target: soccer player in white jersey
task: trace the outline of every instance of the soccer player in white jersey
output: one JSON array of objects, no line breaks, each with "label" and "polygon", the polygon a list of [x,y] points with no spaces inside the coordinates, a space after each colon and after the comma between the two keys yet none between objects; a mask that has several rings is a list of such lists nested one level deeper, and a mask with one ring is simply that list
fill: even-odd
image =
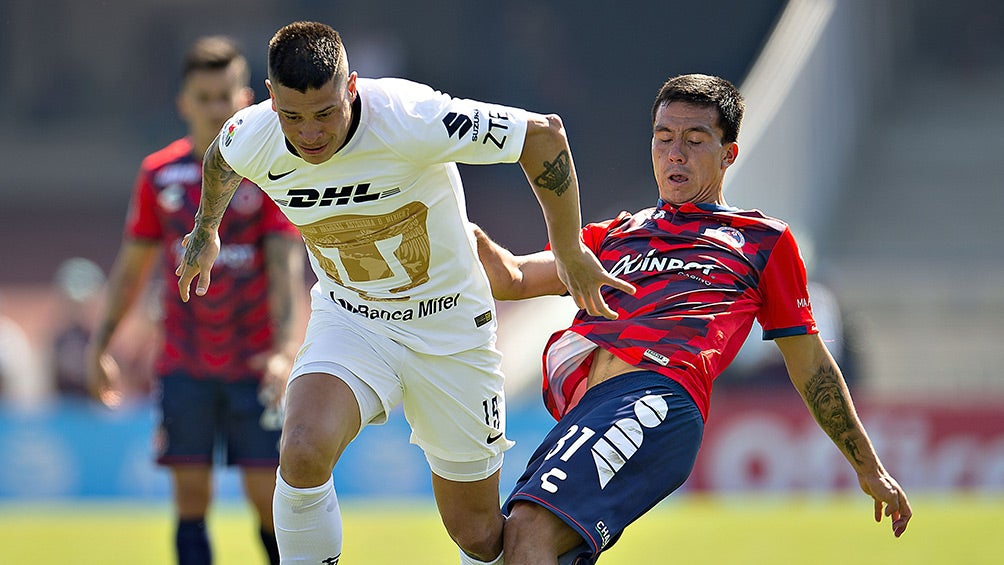
[{"label": "soccer player in white jersey", "polygon": [[520,163],[539,201],[562,280],[578,305],[595,315],[615,316],[599,295],[602,284],[632,292],[634,288],[608,274],[578,237],[581,223],[576,175],[561,119],[513,108],[453,97],[402,79],[362,79],[350,70],[338,32],[319,22],[297,22],[280,29],[269,43],[267,84],[271,99],[234,115],[206,154],[202,202],[178,272],[181,297],[187,301],[197,276],[196,295],[203,295],[210,284],[210,270],[219,250],[218,225],[233,191],[244,176],[262,188],[301,231],[318,281],[312,292],[312,311],[307,334],[290,376],[274,505],[276,531],[282,563],[337,563],[341,552],[341,520],[331,470],[347,445],[366,425],[383,423],[394,406],[402,403],[413,432],[411,441],[424,450],[432,472],[433,491],[446,529],[460,548],[460,563],[501,563],[503,518],[499,506],[499,473],[504,451],[513,444],[505,436],[505,410],[499,352],[495,349],[495,312],[488,281],[467,226],[464,196],[456,164]]}]

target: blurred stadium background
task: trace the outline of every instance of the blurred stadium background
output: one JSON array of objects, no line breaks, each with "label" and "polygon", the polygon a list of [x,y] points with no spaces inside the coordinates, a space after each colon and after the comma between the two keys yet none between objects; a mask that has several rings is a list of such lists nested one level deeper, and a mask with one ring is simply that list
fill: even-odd
[{"label": "blurred stadium background", "polygon": [[[748,102],[738,163],[728,175],[726,195],[732,205],[759,208],[791,223],[807,257],[816,312],[887,467],[915,494],[977,493],[999,497],[1004,487],[1004,350],[1004,255],[998,246],[1004,234],[1004,145],[998,108],[1004,98],[1004,4],[993,0],[781,0],[698,2],[523,0],[499,3],[440,0],[433,8],[402,0],[338,3],[309,0],[213,2],[186,0],[0,0],[0,161],[0,506],[12,508],[106,500],[161,506],[168,494],[168,476],[150,463],[149,345],[156,336],[156,306],[136,313],[115,346],[133,373],[133,400],[124,410],[109,413],[81,399],[72,382],[103,280],[118,247],[131,184],[141,158],[185,131],[174,111],[180,56],[198,35],[224,33],[239,39],[250,58],[258,99],[264,98],[265,43],[277,27],[297,19],[319,19],[343,32],[352,65],[363,76],[404,75],[458,96],[492,100],[563,115],[582,185],[584,219],[589,222],[654,203],[649,152],[651,98],[666,77],[687,72],[718,74],[740,85]],[[687,491],[707,493],[832,493],[857,488],[839,454],[814,426],[786,381],[772,345],[762,346],[756,331],[732,369],[720,379],[703,450]],[[509,434],[520,442],[508,458],[502,488],[511,485],[531,449],[551,424],[539,403],[538,366],[542,340],[571,316],[572,306],[562,298],[500,305],[500,335],[510,387]],[[369,430],[347,454],[336,474],[341,495],[395,501],[430,494],[426,467],[399,415],[386,426]],[[538,249],[546,238],[536,203],[518,167],[463,167],[471,218],[517,252]],[[224,501],[240,498],[236,476],[221,472],[218,493]]]}]

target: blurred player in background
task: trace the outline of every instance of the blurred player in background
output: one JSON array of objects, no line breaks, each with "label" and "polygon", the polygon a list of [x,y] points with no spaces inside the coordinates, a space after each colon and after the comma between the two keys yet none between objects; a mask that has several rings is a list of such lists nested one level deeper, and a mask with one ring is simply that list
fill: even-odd
[{"label": "blurred player in background", "polygon": [[520,163],[540,203],[556,258],[555,268],[579,305],[598,315],[609,312],[599,295],[600,284],[626,285],[607,274],[578,238],[581,226],[577,181],[561,119],[485,102],[452,98],[427,86],[400,79],[363,79],[352,73],[338,32],[317,22],[297,22],[280,29],[269,43],[268,84],[272,99],[234,115],[206,156],[202,203],[179,269],[179,292],[186,301],[197,275],[196,295],[207,294],[220,239],[216,229],[242,176],[255,181],[301,229],[319,283],[313,291],[313,308],[304,344],[290,378],[274,512],[283,563],[338,563],[343,529],[331,471],[345,448],[365,425],[383,423],[394,406],[401,404],[412,429],[412,441],[422,448],[433,472],[432,486],[444,525],[460,549],[461,563],[501,563],[503,518],[498,505],[499,469],[511,441],[505,438],[505,404],[499,352],[495,349],[495,306],[467,224],[464,195],[456,164]]},{"label": "blurred player in background", "polygon": [[[819,335],[809,302],[805,267],[789,226],[760,212],[728,207],[722,191],[723,176],[738,154],[737,137],[745,103],[733,85],[717,77],[686,75],[669,79],[661,89],[653,106],[652,160],[659,193],[658,206],[585,227],[581,237],[609,271],[637,288],[633,295],[611,287],[602,295],[619,316],[612,321],[580,310],[570,328],[555,333],[545,347],[545,403],[558,422],[538,448],[506,503],[505,550],[507,565],[593,564],[620,536],[624,528],[682,485],[694,466],[709,408],[713,380],[733,359],[757,318],[783,354],[790,379],[817,421],[857,472],[861,488],[874,499],[875,520],[890,516],[895,536],[903,534],[912,513],[904,491],[884,468],[859,420],[841,373]],[[515,257],[475,228],[480,253],[497,299],[518,299],[565,292],[550,251]]]},{"label": "blurred player in background", "polygon": [[[175,292],[164,292],[164,345],[156,365],[161,420],[155,441],[159,463],[171,469],[178,522],[176,536],[178,562],[183,565],[208,564],[212,560],[205,519],[212,495],[212,468],[215,461],[240,466],[245,494],[258,514],[261,539],[271,563],[279,563],[271,509],[281,427],[272,410],[279,403],[303,329],[295,327],[298,293],[304,292],[303,253],[297,231],[253,183],[239,180],[229,215],[220,227],[224,243],[213,274],[217,285],[200,302],[185,305]],[[115,331],[156,267],[161,277],[170,278],[183,253],[182,241],[200,204],[203,156],[227,118],[253,102],[247,61],[232,41],[221,36],[196,40],[185,58],[178,110],[188,126],[189,134],[143,160],[126,223],[123,243],[109,277],[106,306],[88,351],[89,382],[94,395],[107,403],[114,403],[119,370],[107,349]]]}]

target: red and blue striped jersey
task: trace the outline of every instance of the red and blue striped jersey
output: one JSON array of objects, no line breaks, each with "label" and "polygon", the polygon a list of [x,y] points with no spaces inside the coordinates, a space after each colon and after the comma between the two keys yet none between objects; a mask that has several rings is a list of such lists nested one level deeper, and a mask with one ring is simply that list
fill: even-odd
[{"label": "red and blue striped jersey", "polygon": [[182,238],[191,231],[201,196],[202,161],[193,155],[192,143],[185,137],[144,158],[135,184],[125,227],[125,238],[157,242],[161,248],[160,275],[165,282],[162,292],[164,341],[155,369],[158,375],[181,371],[194,377],[228,380],[260,378],[247,364],[250,357],[271,347],[273,332],[268,299],[268,280],[264,266],[264,240],[270,234],[299,237],[296,229],[258,187],[246,180],[239,186],[220,225],[221,251],[213,267],[211,285],[206,295],[183,303],[173,283],[178,279],[174,273],[183,255]]},{"label": "red and blue striped jersey", "polygon": [[582,239],[610,273],[637,286],[635,296],[604,286],[602,296],[619,317],[616,321],[590,315],[580,309],[571,326],[552,335],[544,351],[544,402],[556,420],[569,410],[584,391],[593,350],[597,345],[638,368],[657,372],[680,383],[689,392],[707,419],[713,379],[732,361],[749,334],[755,317],[764,329],[763,339],[817,333],[808,296],[805,267],[788,224],[760,213],[710,204],[673,206],[660,200],[658,206],[632,214],[624,212],[614,219],[584,227]]}]

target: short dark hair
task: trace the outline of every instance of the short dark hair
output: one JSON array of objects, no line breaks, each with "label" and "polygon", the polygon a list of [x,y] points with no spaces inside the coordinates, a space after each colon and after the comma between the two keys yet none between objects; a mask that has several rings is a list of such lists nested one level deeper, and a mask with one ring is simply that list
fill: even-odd
[{"label": "short dark hair", "polygon": [[299,21],[290,24],[278,30],[269,43],[268,56],[268,71],[270,80],[304,93],[308,88],[317,89],[331,81],[343,68],[348,69],[344,48],[339,33],[329,26],[318,22]]},{"label": "short dark hair", "polygon": [[197,39],[192,45],[184,57],[182,71],[182,80],[186,79],[195,71],[213,71],[224,70],[233,65],[238,65],[242,78],[242,83],[247,84],[250,79],[250,71],[248,63],[234,39],[224,36],[208,36]]},{"label": "short dark hair", "polygon": [[652,108],[652,120],[654,124],[657,111],[662,106],[676,101],[702,106],[713,106],[717,108],[719,116],[719,125],[723,131],[723,143],[729,143],[737,141],[745,106],[745,101],[736,87],[728,81],[719,77],[700,74],[688,74],[673,77],[667,80],[659,91]]}]

